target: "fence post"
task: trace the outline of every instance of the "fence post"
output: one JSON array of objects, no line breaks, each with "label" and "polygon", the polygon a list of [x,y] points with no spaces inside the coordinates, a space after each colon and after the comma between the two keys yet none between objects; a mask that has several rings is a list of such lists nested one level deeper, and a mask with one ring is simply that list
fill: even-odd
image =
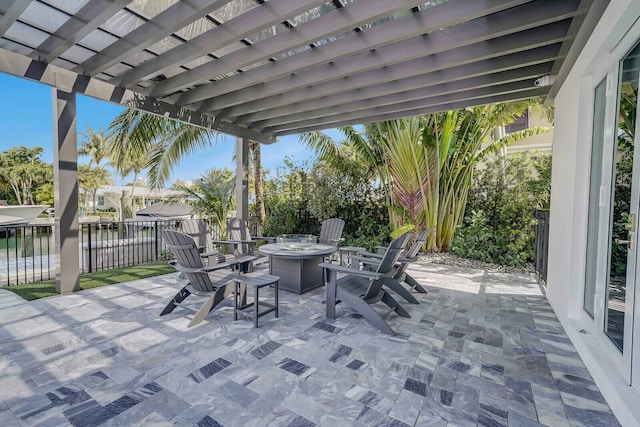
[{"label": "fence post", "polygon": [[156,223],[154,228],[154,232],[155,236],[154,235],[155,245],[155,255],[153,261],[157,261],[158,260],[159,250],[159,236],[158,236],[161,231],[161,226],[162,228],[164,224],[164,220],[163,222],[156,220]]},{"label": "fence post", "polygon": [[535,269],[538,274],[539,279],[546,283],[547,279],[548,248],[549,234],[549,211],[537,210],[533,216],[538,220],[536,228],[535,239]]},{"label": "fence post", "polygon": [[[88,254],[88,272],[91,273],[92,271],[92,236],[91,223],[87,223],[88,237],[87,236]],[[81,233],[82,231],[82,225],[81,227]]]}]

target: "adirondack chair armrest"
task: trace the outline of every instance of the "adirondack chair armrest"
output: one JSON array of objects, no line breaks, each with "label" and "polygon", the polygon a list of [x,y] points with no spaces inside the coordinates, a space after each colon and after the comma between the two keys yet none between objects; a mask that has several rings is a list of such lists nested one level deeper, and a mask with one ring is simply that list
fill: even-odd
[{"label": "adirondack chair armrest", "polygon": [[210,256],[219,255],[220,255],[220,252],[216,251],[211,251],[207,252],[201,252],[200,255],[202,258],[206,258]]},{"label": "adirondack chair armrest", "polygon": [[173,260],[168,263],[175,268],[178,271],[182,273],[194,273],[203,272],[206,270],[203,268],[194,268],[186,267],[177,262],[177,261]]},{"label": "adirondack chair armrest", "polygon": [[375,253],[364,251],[360,251],[356,256],[366,257],[370,258],[381,259],[383,258],[384,254],[380,253]]},{"label": "adirondack chair armrest", "polygon": [[212,240],[211,243],[212,245],[217,246],[226,246],[230,248],[231,251],[235,246],[237,246],[235,242],[234,241],[220,240]]},{"label": "adirondack chair armrest", "polygon": [[364,263],[362,264],[378,265],[381,263],[381,259],[377,258],[375,258],[359,255],[353,255],[349,257],[352,261],[356,261]]},{"label": "adirondack chair armrest", "polygon": [[356,276],[371,279],[379,279],[383,277],[383,274],[371,271],[361,270],[344,266],[341,266],[337,264],[325,263],[320,263],[319,266],[328,270],[345,273]]},{"label": "adirondack chair armrest", "polygon": [[210,265],[206,266],[201,269],[197,269],[200,271],[214,271],[219,269],[233,267],[245,263],[253,261],[255,258],[252,256],[244,256],[236,258],[223,262]]},{"label": "adirondack chair armrest", "polygon": [[[381,256],[380,258],[372,257],[371,258],[358,255],[353,255],[355,256],[351,256],[351,259],[359,261],[365,264],[375,265],[379,265],[381,261]],[[419,258],[415,257],[413,258],[399,258],[395,265],[405,264],[413,262]]]},{"label": "adirondack chair armrest", "polygon": [[169,264],[181,272],[189,273],[214,271],[220,269],[232,267],[244,263],[253,261],[255,258],[251,256],[244,256],[228,261],[214,264],[202,267],[203,268],[193,268],[185,267],[180,264],[175,260],[169,261]]},{"label": "adirondack chair armrest", "polygon": [[234,259],[230,261],[237,263],[235,264],[242,264],[248,262],[254,261],[257,258],[251,255],[244,255],[242,256],[237,257]]},{"label": "adirondack chair armrest", "polygon": [[258,236],[254,236],[256,237],[252,237],[252,239],[254,242],[261,241],[265,241],[271,243],[276,241],[276,238],[274,237]]},{"label": "adirondack chair armrest", "polygon": [[380,252],[383,253],[386,251],[387,247],[383,246],[376,246],[376,250],[380,253]]},{"label": "adirondack chair armrest", "polygon": [[333,243],[337,243],[345,241],[345,238],[339,238],[337,239],[328,239],[328,242]]},{"label": "adirondack chair armrest", "polygon": [[244,244],[254,244],[257,242],[254,240],[230,240],[226,242],[228,242],[235,245]]},{"label": "adirondack chair armrest", "polygon": [[215,244],[234,245],[245,244],[252,244],[256,242],[253,240],[212,240],[212,243]]}]

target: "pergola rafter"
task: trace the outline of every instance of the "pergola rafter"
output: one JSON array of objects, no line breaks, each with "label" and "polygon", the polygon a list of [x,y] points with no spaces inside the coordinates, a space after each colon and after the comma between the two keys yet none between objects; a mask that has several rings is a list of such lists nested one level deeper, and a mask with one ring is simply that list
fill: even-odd
[{"label": "pergola rafter", "polygon": [[[201,105],[195,106],[201,111],[219,110],[218,105],[224,105],[224,101],[217,102],[223,95],[236,93],[258,83],[266,85],[282,77],[304,75],[307,83],[320,75],[324,78],[328,78],[343,70],[361,66],[360,71],[372,66],[372,58],[381,52],[394,51],[398,54],[410,55],[413,48],[413,55],[421,55],[429,48],[423,45],[430,38],[447,29],[437,30],[443,26],[449,27],[460,25],[465,21],[474,22],[474,17],[506,9],[511,5],[524,3],[518,0],[511,2],[475,2],[459,8],[449,8],[450,4],[446,3],[414,14],[383,23],[373,28],[345,37],[342,43],[330,43],[251,70],[220,81],[196,88],[177,97],[176,102],[181,105],[188,105],[210,99]],[[389,64],[382,54],[373,67],[382,67]],[[422,48],[415,50],[416,44],[420,44]],[[274,93],[278,93],[278,89],[274,87]],[[458,0],[451,0],[456,4]]]},{"label": "pergola rafter", "polygon": [[[371,105],[374,98],[378,106],[395,108],[399,111],[408,106],[408,110],[415,108],[409,104],[411,100],[428,99],[435,96],[454,94],[482,87],[489,87],[519,81],[525,81],[522,85],[531,88],[530,80],[548,71],[551,63],[543,63],[527,67],[507,70],[499,73],[487,74],[467,79],[403,91],[397,91],[393,93],[360,100],[354,100],[337,105],[306,111],[291,113],[274,118],[260,121],[253,120],[251,128],[264,129],[280,124],[287,124],[314,119],[339,117],[344,119],[351,112],[367,111],[367,107]],[[346,93],[347,97],[352,93]]]},{"label": "pergola rafter", "polygon": [[233,0],[191,0],[187,2],[178,2],[171,6],[142,25],[136,28],[129,33],[88,60],[74,68],[73,71],[87,75],[94,76],[120,62],[128,56],[150,46],[219,8]]},{"label": "pergola rafter", "polygon": [[[193,107],[199,111],[215,114],[227,107],[240,104],[250,106],[252,101],[247,101],[248,92],[251,92],[251,99],[255,100],[336,79],[355,76],[370,70],[376,70],[389,75],[389,79],[393,78],[392,69],[404,67],[401,63],[415,59],[458,49],[465,46],[476,44],[474,49],[480,52],[492,49],[495,39],[501,38],[514,44],[523,39],[534,37],[547,31],[555,34],[561,31],[564,38],[570,22],[570,8],[566,7],[566,3],[551,2],[549,8],[530,8],[526,5],[518,8],[526,8],[526,13],[515,15],[507,11],[431,33],[426,36],[415,37],[341,60],[320,65],[310,69],[283,70],[279,79],[242,89],[225,84],[232,78],[220,81],[220,86],[225,86],[224,92]],[[178,104],[189,104],[189,101],[198,100],[187,93],[178,99]],[[342,90],[349,89],[342,80]],[[266,67],[278,67],[277,62]],[[259,68],[250,71],[258,73]],[[248,73],[244,73],[236,77],[242,77]]]},{"label": "pergola rafter", "polygon": [[[509,92],[500,94],[492,94],[488,96],[481,96],[469,98],[459,101],[434,105],[429,107],[421,107],[402,111],[407,116],[411,116],[423,114],[428,114],[457,109],[464,108],[468,106],[472,103],[477,106],[482,105],[528,99],[544,96],[545,88],[533,87],[525,90]],[[282,136],[296,134],[304,132],[327,129],[327,125],[323,123],[313,124],[309,123],[301,130],[298,128],[294,130],[283,130],[277,133]],[[398,117],[395,111],[391,113],[381,113],[377,115],[370,115],[363,119],[356,122],[360,124],[371,123],[381,121],[392,120]],[[331,127],[335,128],[352,125],[357,121],[351,120],[340,121],[332,122]]]},{"label": "pergola rafter", "polygon": [[[508,55],[492,58],[448,68],[446,72],[439,70],[426,72],[428,65],[422,59],[418,60],[416,65],[408,64],[397,72],[404,72],[394,80],[386,81],[373,85],[360,87],[354,84],[354,90],[323,95],[319,97],[310,99],[300,98],[298,102],[294,101],[290,103],[284,102],[278,97],[267,98],[258,102],[263,105],[270,101],[271,108],[263,108],[255,112],[238,116],[234,107],[224,110],[224,116],[240,125],[252,125],[259,127],[259,122],[270,118],[285,117],[293,111],[300,113],[304,112],[312,116],[316,115],[315,111],[330,107],[340,106],[349,102],[368,100],[373,103],[377,98],[388,95],[400,93],[406,94],[413,90],[419,90],[444,83],[455,82],[486,75],[536,65],[537,75],[542,75],[549,71],[549,63],[557,58],[559,46],[555,44],[546,46],[531,50],[518,52]],[[422,73],[415,75],[411,75],[417,68]],[[362,79],[364,85],[367,79]]]},{"label": "pergola rafter", "polygon": [[[528,58],[538,61],[557,57],[559,48],[557,44],[563,40],[568,22],[564,21],[521,32],[519,38],[503,37],[486,42],[460,47],[386,67],[323,82],[313,86],[304,86],[298,89],[242,104],[216,114],[220,117],[226,118],[248,113],[284,106],[290,106],[290,112],[297,112],[295,103],[318,98],[352,94],[358,89],[376,85],[389,86],[389,82],[404,81],[408,78],[418,76],[429,77],[430,73],[438,71],[444,72],[456,68],[463,77],[473,75],[474,69],[472,64],[483,63],[489,59],[500,58],[519,52],[529,52]],[[525,65],[527,60],[520,57]],[[424,84],[430,83],[425,77]],[[530,54],[536,49],[535,55]],[[331,105],[340,105],[338,102]],[[332,98],[329,102],[335,102]],[[550,65],[548,71],[552,70]]]},{"label": "pergola rafter", "polygon": [[[325,0],[273,0],[268,3],[268,9],[256,8],[190,40],[182,46],[177,47],[147,62],[117,78],[112,79],[112,83],[126,86],[159,74],[168,69],[193,60],[215,51],[227,45],[231,42],[240,40],[247,36],[274,25],[286,19],[325,2]],[[196,69],[192,69],[173,78],[159,83],[153,89],[152,96],[163,95],[194,84],[197,80],[195,73]],[[218,76],[236,70],[247,63],[232,67],[226,67],[224,71],[218,67],[218,60],[207,65],[214,65]],[[169,83],[179,79],[183,82],[182,86],[176,87],[169,87]],[[212,74],[209,69],[203,79]],[[250,62],[259,62],[263,58]],[[197,68],[205,67],[207,63]],[[245,49],[239,52],[246,53]]]},{"label": "pergola rafter", "polygon": [[0,18],[0,36],[3,36],[7,31],[18,19],[22,13],[26,10],[30,3],[30,0],[25,0],[23,1],[16,1],[12,3],[8,9],[4,11],[2,18]]},{"label": "pergola rafter", "polygon": [[40,59],[46,62],[50,62],[61,55],[96,29],[110,18],[118,11],[129,4],[133,0],[117,0],[113,1],[99,0],[91,0],[81,8],[78,12],[53,34],[46,39],[38,48],[41,53]]},{"label": "pergola rafter", "polygon": [[[508,94],[531,90],[532,86],[529,81],[520,80],[515,82],[495,84],[470,90],[459,90],[442,95],[432,96],[398,102],[386,105],[371,107],[353,111],[327,115],[312,119],[302,119],[289,123],[279,124],[264,128],[264,132],[280,132],[287,131],[304,132],[310,126],[321,124],[326,128],[337,127],[334,123],[342,123],[357,124],[369,118],[387,114],[401,114],[405,111],[413,111],[439,105],[460,101],[471,100],[496,95]],[[403,114],[407,117],[415,114]]]}]

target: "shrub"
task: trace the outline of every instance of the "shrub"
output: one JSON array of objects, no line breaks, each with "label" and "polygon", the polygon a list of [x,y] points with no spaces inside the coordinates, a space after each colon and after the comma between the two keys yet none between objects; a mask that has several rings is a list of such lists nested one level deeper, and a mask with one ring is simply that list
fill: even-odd
[{"label": "shrub", "polygon": [[534,238],[536,221],[533,215],[537,209],[547,209],[549,205],[551,173],[551,156],[547,154],[518,153],[508,157],[494,156],[488,160],[483,169],[477,171],[469,196],[465,220],[452,245],[452,252],[460,256],[510,266],[521,266],[533,261],[535,254]]},{"label": "shrub", "polygon": [[352,162],[338,166],[317,160],[311,167],[308,163],[295,164],[286,158],[284,168],[279,168],[274,177],[265,181],[265,205],[267,214],[265,219],[264,234],[271,236],[289,233],[306,233],[319,235],[322,220],[332,217],[342,218],[345,222],[343,233],[344,245],[362,246],[370,249],[378,245],[388,244],[390,234],[388,212],[384,202],[384,195],[377,187],[374,177],[362,163]]}]

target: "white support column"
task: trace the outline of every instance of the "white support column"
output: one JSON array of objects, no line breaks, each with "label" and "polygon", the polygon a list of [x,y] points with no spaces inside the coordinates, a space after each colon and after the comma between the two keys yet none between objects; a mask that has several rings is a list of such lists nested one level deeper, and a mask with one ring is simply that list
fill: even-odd
[{"label": "white support column", "polygon": [[76,118],[76,93],[72,91],[64,91],[54,87],[52,91],[54,136],[54,181],[55,221],[55,242],[58,255],[56,274],[56,289],[58,293],[63,294],[79,290],[79,229],[78,218],[77,141]]},{"label": "white support column", "polygon": [[236,216],[245,220],[248,220],[249,215],[248,210],[248,190],[249,142],[249,138],[236,138],[236,212],[237,212]]}]

